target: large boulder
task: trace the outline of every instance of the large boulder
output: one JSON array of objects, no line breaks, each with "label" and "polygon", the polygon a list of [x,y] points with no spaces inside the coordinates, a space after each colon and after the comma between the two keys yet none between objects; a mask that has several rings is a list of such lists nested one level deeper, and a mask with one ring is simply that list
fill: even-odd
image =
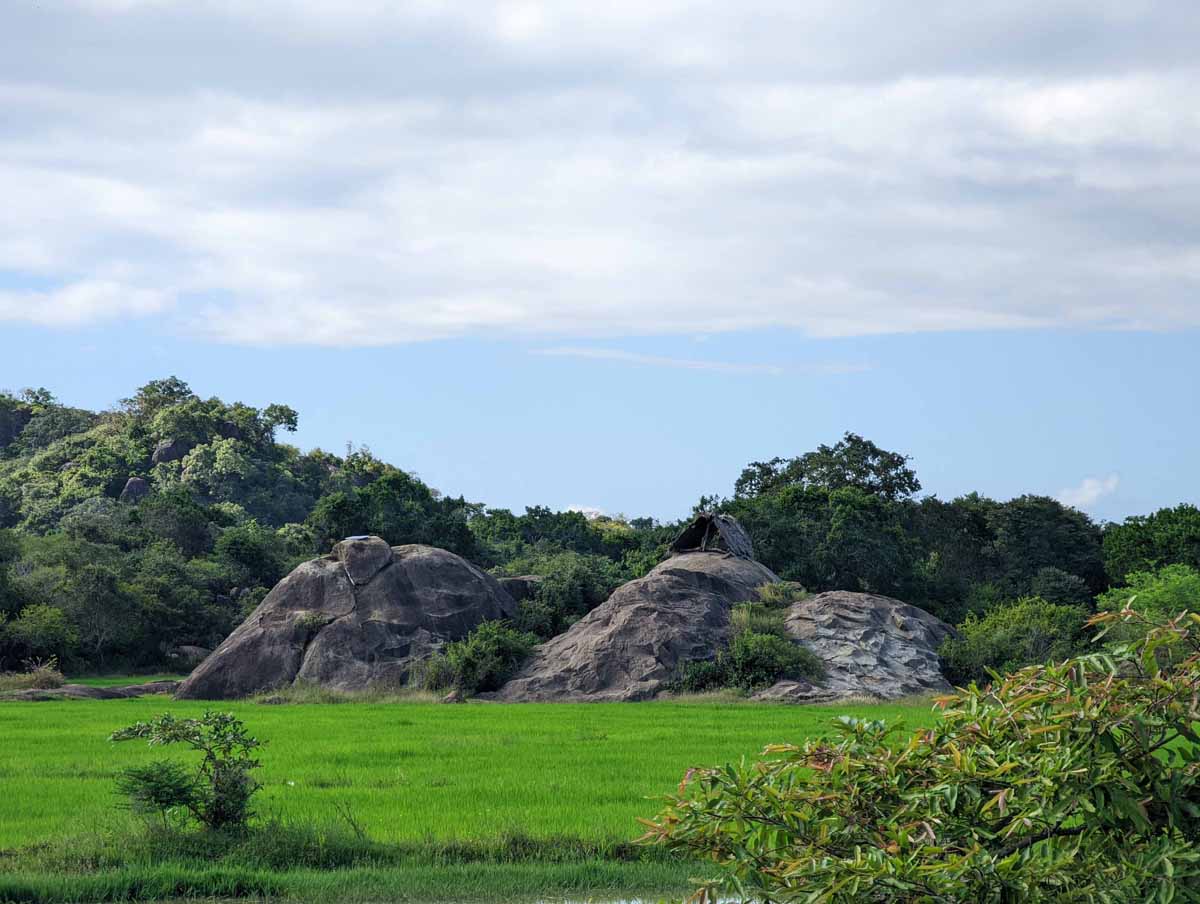
[{"label": "large boulder", "polygon": [[676,676],[679,666],[690,660],[711,658],[728,638],[730,609],[735,603],[756,598],[756,588],[779,579],[762,564],[724,552],[686,552],[671,557],[642,578],[619,587],[609,599],[558,636],[538,647],[530,661],[493,698],[508,701],[622,701],[646,699],[658,693]]},{"label": "large boulder", "polygon": [[952,689],[941,673],[937,648],[954,629],[924,610],[889,597],[856,592],[835,591],[818,594],[791,605],[785,623],[788,634],[814,652],[825,664],[827,675],[819,685],[804,681],[783,681],[755,695],[757,699],[810,703],[854,698],[891,699]]},{"label": "large boulder", "polygon": [[344,690],[364,689],[374,684],[401,684],[415,662],[430,655],[445,642],[461,638],[483,621],[513,616],[517,605],[493,578],[452,552],[419,544],[391,547],[378,537],[358,537],[338,543],[331,555],[304,563],[278,584],[255,610],[181,685],[177,697],[225,700],[304,681]]}]

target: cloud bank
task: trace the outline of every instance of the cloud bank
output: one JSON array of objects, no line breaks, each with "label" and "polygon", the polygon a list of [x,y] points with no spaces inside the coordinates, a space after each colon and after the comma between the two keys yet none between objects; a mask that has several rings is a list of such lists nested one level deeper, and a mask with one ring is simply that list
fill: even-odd
[{"label": "cloud bank", "polygon": [[1188,3],[1142,0],[990,0],[910,6],[854,0],[805,3],[453,3],[307,0],[183,3],[160,0],[18,0],[7,8],[0,43],[0,193],[0,320],[65,327],[126,317],[154,317],[219,341],[264,344],[374,345],[464,336],[592,338],[786,328],[821,337],[928,331],[1038,328],[1169,329],[1200,327],[1200,108],[1194,103],[1200,19]]}]

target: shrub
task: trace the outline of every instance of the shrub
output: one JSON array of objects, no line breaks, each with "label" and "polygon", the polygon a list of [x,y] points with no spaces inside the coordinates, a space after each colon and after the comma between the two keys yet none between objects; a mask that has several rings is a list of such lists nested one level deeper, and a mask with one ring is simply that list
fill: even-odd
[{"label": "shrub", "polygon": [[747,631],[736,634],[730,645],[728,656],[728,686],[751,690],[770,686],[780,680],[819,679],[823,672],[820,660],[808,649],[789,639],[773,634],[763,634]]},{"label": "shrub", "polygon": [[521,604],[515,622],[519,629],[537,634],[543,640],[559,633],[580,617],[605,600],[626,577],[616,563],[601,555],[564,551],[551,554],[532,554],[509,563],[504,570],[509,574],[537,574],[543,576],[532,597]]},{"label": "shrub", "polygon": [[442,651],[421,665],[419,678],[420,686],[433,691],[453,687],[467,693],[497,690],[517,669],[538,642],[538,638],[532,634],[519,631],[503,621],[489,621],[479,625],[465,639],[446,644]]},{"label": "shrub", "polygon": [[[983,691],[977,687],[938,702],[944,709],[932,728],[903,737],[885,723],[842,717],[835,725],[838,736],[769,747],[764,761],[691,771],[642,839],[716,862],[726,875],[709,883],[693,900],[739,899],[847,904],[851,902],[924,902],[1193,901],[1200,897],[1200,741],[1196,690],[1200,683],[1200,614],[1155,624],[1143,622],[1144,637],[1106,653],[1024,668]],[[1119,616],[1105,612],[1092,621],[1113,626]]]},{"label": "shrub", "polygon": [[731,640],[726,650],[719,651],[714,660],[701,660],[685,663],[671,688],[678,692],[693,693],[725,688],[749,691],[769,686],[781,680],[820,680],[824,673],[823,664],[810,650],[789,638],[784,627],[784,610],[761,603],[743,603],[733,607],[730,614]]},{"label": "shrub", "polygon": [[800,583],[792,581],[780,581],[773,583],[765,584],[757,588],[757,593],[759,601],[766,605],[781,608],[785,608],[796,602],[802,601],[812,595]]},{"label": "shrub", "polygon": [[148,722],[140,722],[115,732],[109,738],[114,741],[144,739],[152,746],[183,744],[203,754],[194,772],[173,761],[158,761],[125,769],[118,776],[118,790],[129,798],[132,808],[140,812],[158,812],[165,823],[173,813],[186,813],[206,828],[214,830],[244,828],[253,814],[250,806],[252,797],[260,787],[249,773],[261,765],[253,753],[262,744],[246,732],[244,724],[231,714],[208,711],[199,719],[177,719],[167,712]]},{"label": "shrub", "polygon": [[[1111,589],[1097,597],[1098,608],[1111,612],[1120,612],[1129,606],[1152,618],[1169,618],[1184,612],[1200,611],[1200,571],[1186,565],[1175,564],[1150,572],[1134,572],[1126,576],[1126,586]],[[1112,632],[1113,636],[1126,640],[1133,639],[1140,627],[1138,622],[1122,622]]]},{"label": "shrub", "polygon": [[1032,664],[1065,659],[1082,651],[1086,647],[1085,624],[1087,613],[1081,608],[1050,603],[1037,597],[1029,597],[994,609],[982,616],[970,614],[958,629],[958,636],[948,638],[939,650],[947,678],[957,685],[987,681],[992,672],[1003,673]]},{"label": "shrub", "polygon": [[65,683],[65,678],[59,669],[57,659],[52,657],[45,660],[28,660],[24,663],[26,671],[11,673],[0,673],[0,692],[30,689],[50,689],[60,687]]}]

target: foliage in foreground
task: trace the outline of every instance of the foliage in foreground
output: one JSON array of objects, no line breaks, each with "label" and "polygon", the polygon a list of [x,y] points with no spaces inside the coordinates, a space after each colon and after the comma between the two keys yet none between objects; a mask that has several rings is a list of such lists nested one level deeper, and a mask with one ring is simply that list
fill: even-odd
[{"label": "foliage in foreground", "polygon": [[[1144,638],[1099,654],[1019,671],[983,690],[974,685],[959,696],[940,701],[945,710],[934,727],[901,741],[884,722],[842,718],[839,739],[769,747],[764,762],[690,772],[644,838],[705,856],[726,868],[730,882],[742,895],[773,901],[837,902],[1200,901],[1200,706],[1200,615],[1188,614],[1146,627]],[[1091,621],[1107,626],[1144,617],[1128,610],[1098,615]]]},{"label": "foliage in foreground", "polygon": [[209,830],[241,829],[252,816],[251,799],[260,786],[249,773],[261,765],[253,753],[262,744],[246,732],[244,724],[230,713],[208,712],[198,719],[177,719],[169,712],[147,722],[140,722],[111,734],[112,741],[144,739],[152,746],[183,744],[203,754],[195,770],[191,770],[176,761],[160,760],[123,770],[118,777],[118,790],[127,796],[135,812],[158,813],[165,826],[173,814],[186,814]]}]

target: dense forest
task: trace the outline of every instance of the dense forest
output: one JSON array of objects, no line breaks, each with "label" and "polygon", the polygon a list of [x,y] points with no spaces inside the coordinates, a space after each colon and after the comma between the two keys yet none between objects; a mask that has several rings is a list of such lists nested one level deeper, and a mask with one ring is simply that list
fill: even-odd
[{"label": "dense forest", "polygon": [[[337,455],[318,449],[303,452],[279,437],[296,429],[298,413],[283,404],[258,408],[199,396],[175,377],[150,382],[112,410],[96,413],[64,405],[45,389],[0,394],[0,669],[54,656],[71,671],[168,667],[180,646],[213,647],[291,568],[348,535],[374,533],[394,544],[426,543],[447,548],[499,574],[545,575],[536,595],[522,604],[517,627],[550,637],[603,600],[614,587],[653,568],[679,527],[648,518],[588,517],[534,506],[519,514],[446,495],[359,447]],[[1090,609],[1117,605],[1133,591],[1167,605],[1186,598],[1200,583],[1200,510],[1189,504],[1103,526],[1049,497],[1029,495],[1001,502],[973,493],[947,502],[925,494],[907,458],[851,434],[800,456],[752,463],[737,477],[730,497],[704,496],[696,506],[735,514],[752,533],[759,558],[779,575],[812,591],[847,589],[880,592],[921,606],[963,628],[948,660],[964,681],[985,668],[1070,650]]]}]

